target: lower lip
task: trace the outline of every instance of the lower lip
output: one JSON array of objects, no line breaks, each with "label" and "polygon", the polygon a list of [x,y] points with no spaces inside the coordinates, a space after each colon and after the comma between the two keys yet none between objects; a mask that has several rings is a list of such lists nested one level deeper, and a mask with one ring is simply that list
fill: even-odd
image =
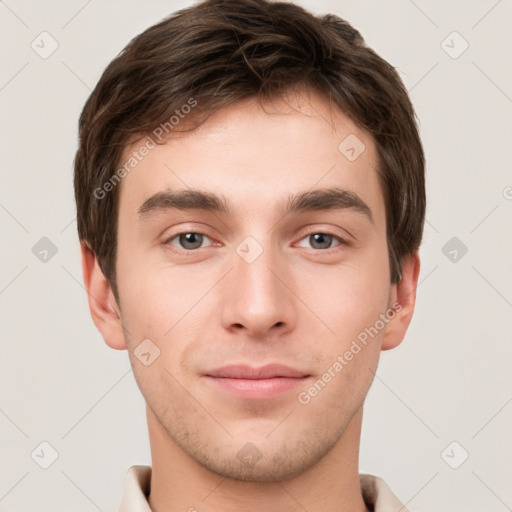
[{"label": "lower lip", "polygon": [[208,380],[221,389],[242,398],[249,399],[270,399],[304,384],[308,377],[296,378],[279,377],[264,379],[245,379],[231,378],[213,377],[207,376]]}]

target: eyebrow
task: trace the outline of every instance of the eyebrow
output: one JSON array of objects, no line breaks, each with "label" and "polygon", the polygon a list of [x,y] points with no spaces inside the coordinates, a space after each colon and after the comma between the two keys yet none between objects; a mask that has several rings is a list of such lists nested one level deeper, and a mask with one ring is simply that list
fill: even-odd
[{"label": "eyebrow", "polygon": [[[354,192],[336,187],[332,188],[317,189],[291,194],[279,209],[283,217],[290,213],[298,213],[328,210],[351,210],[366,216],[370,222],[375,223],[370,207]],[[231,214],[231,210],[225,198],[209,192],[189,188],[184,190],[175,191],[167,190],[156,193],[144,201],[137,212],[140,219],[145,219],[159,212],[173,209],[188,210],[197,209],[217,213]]]}]

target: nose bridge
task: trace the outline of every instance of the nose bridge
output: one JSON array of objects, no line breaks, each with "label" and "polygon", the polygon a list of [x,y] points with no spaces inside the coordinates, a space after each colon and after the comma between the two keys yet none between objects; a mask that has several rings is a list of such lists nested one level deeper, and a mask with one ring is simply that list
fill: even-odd
[{"label": "nose bridge", "polygon": [[254,310],[257,310],[259,306],[271,303],[275,298],[277,291],[275,275],[268,269],[273,268],[276,257],[272,248],[269,239],[261,244],[252,237],[249,237],[237,247],[238,260],[235,264],[235,268],[241,281],[244,285],[246,295],[251,297],[251,303]]},{"label": "nose bridge", "polygon": [[[263,234],[255,236],[247,236],[235,249],[233,256],[233,269],[230,281],[230,292],[224,304],[223,315],[223,322],[226,328],[243,327],[253,336],[262,336],[275,326],[290,327],[294,321],[294,311],[291,293],[276,275],[280,274],[278,269],[283,267],[280,263],[281,255],[269,236]],[[285,276],[281,276],[282,281],[286,281]]]}]

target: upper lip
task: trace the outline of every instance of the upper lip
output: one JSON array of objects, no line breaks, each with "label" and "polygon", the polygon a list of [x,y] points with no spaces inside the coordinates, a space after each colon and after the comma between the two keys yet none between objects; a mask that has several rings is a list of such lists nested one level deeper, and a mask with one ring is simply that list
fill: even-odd
[{"label": "upper lip", "polygon": [[221,378],[250,379],[258,380],[259,379],[265,379],[281,377],[296,378],[300,378],[308,376],[308,374],[293,368],[279,364],[269,364],[259,367],[252,367],[254,366],[239,364],[241,365],[230,365],[209,371],[204,374],[207,376]]}]

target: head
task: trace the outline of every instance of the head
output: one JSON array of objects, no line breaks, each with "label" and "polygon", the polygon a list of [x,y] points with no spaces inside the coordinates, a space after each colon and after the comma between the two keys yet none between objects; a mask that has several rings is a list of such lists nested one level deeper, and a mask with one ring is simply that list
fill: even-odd
[{"label": "head", "polygon": [[[362,36],[344,20],[332,15],[316,17],[295,4],[257,0],[210,0],[176,13],[134,38],[106,69],[82,111],[79,128],[79,146],[75,161],[75,193],[84,272],[92,316],[109,347],[128,350],[137,382],[153,415],[174,443],[197,462],[222,475],[245,480],[288,478],[312,466],[334,447],[364,403],[381,351],[401,343],[413,314],[425,209],[424,156],[410,99],[395,69],[364,44]],[[226,364],[247,364],[256,367],[276,362],[298,369],[304,377],[299,384],[270,398],[242,397],[220,387],[210,374]],[[259,452],[257,464],[244,463],[243,449]],[[276,427],[292,406],[295,413]]]}]

